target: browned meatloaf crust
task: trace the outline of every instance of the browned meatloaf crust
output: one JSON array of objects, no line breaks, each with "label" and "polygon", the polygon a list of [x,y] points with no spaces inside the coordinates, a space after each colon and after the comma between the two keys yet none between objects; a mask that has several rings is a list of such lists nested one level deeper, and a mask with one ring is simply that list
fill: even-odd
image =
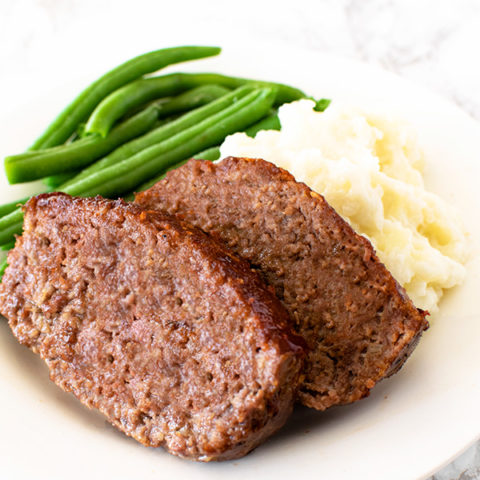
[{"label": "browned meatloaf crust", "polygon": [[177,215],[223,240],[228,247],[248,260],[260,272],[267,283],[272,286],[287,309],[298,333],[305,338],[310,349],[298,398],[306,405],[321,410],[336,404],[346,404],[364,397],[378,381],[398,370],[416,345],[422,332],[428,325],[423,312],[416,309],[404,291],[378,259],[370,242],[356,233],[327,203],[322,196],[314,192],[287,172],[264,160],[229,157],[216,164],[199,160],[191,160],[185,165],[168,173],[164,179],[147,191],[137,195],[136,200],[140,205]]},{"label": "browned meatloaf crust", "polygon": [[291,334],[286,311],[244,260],[240,260],[203,233],[170,217],[119,201],[73,198],[62,193],[35,197],[25,207],[25,231],[8,258],[9,264],[0,287],[0,312],[8,318],[12,331],[20,342],[40,354],[50,368],[51,379],[66,391],[73,392],[86,406],[98,408],[117,427],[146,446],[163,446],[176,455],[205,461],[241,457],[255,447],[284,423],[292,408],[303,354],[298,344],[302,339]]}]

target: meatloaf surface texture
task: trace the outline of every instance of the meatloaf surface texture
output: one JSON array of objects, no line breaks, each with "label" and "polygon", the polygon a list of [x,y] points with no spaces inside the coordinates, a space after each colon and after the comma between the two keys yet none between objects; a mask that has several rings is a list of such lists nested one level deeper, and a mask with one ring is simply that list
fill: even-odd
[{"label": "meatloaf surface texture", "polygon": [[19,341],[41,355],[49,367],[51,379],[63,389],[74,394],[87,406],[97,408],[119,429],[147,446],[163,446],[173,454],[204,461],[236,458],[246,454],[282,425],[292,409],[303,359],[302,339],[291,333],[287,312],[246,262],[236,257],[202,232],[182,222],[119,200],[73,198],[63,194],[49,194],[31,199],[25,207],[24,233],[8,256],[9,264],[0,287],[0,312],[9,319],[10,327]]},{"label": "meatloaf surface texture", "polygon": [[271,285],[289,313],[296,331],[304,337],[309,348],[298,397],[303,404],[321,410],[337,404],[346,404],[364,397],[378,381],[398,370],[411,352],[428,324],[425,319],[425,313],[415,308],[411,301],[377,257],[370,242],[358,234],[330,207],[322,196],[314,192],[287,172],[264,160],[229,157],[218,163],[194,160],[168,173],[165,178],[148,190],[137,195],[136,202],[143,206],[176,215],[219,238],[232,250],[246,259],[260,272],[267,284]]}]

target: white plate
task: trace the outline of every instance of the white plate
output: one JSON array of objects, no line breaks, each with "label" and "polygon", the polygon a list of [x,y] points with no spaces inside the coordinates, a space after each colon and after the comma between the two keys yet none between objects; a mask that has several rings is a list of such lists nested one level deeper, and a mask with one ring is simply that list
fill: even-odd
[{"label": "white plate", "polygon": [[[421,479],[434,472],[480,436],[480,304],[477,299],[480,291],[480,195],[478,185],[480,174],[480,126],[447,101],[388,73],[355,62],[304,51],[265,46],[245,48],[226,48],[220,57],[195,64],[193,68],[282,81],[301,87],[313,94],[369,106],[373,105],[413,122],[428,160],[426,176],[427,186],[457,207],[471,233],[472,255],[468,265],[468,276],[463,286],[448,293],[416,351],[398,374],[377,386],[369,398],[346,407],[333,408],[323,413],[298,407],[286,427],[264,445],[243,459],[217,464],[200,464],[175,458],[162,450],[145,448],[108,425],[101,415],[88,410],[49,381],[47,369],[39,358],[15,341],[5,322],[0,322],[0,457],[2,478],[79,479],[84,477],[126,479],[192,478],[209,480],[259,478],[276,480],[308,475],[328,479]],[[63,83],[46,75],[29,95],[22,87],[23,104],[1,112],[0,155],[20,151],[29,144],[53,116],[84,84],[103,71],[96,71],[89,77],[66,71]],[[3,175],[0,180],[0,202],[20,198],[23,187],[8,187]]]}]

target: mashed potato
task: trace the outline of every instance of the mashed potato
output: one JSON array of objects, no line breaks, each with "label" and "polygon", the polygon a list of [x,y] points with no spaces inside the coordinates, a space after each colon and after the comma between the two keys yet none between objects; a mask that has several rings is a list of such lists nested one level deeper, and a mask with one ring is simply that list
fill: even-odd
[{"label": "mashed potato", "polygon": [[311,101],[303,100],[282,106],[279,113],[282,131],[260,131],[254,140],[240,133],[227,137],[221,148],[222,157],[230,155],[263,158],[291,172],[295,177],[323,195],[342,217],[349,222],[356,231],[366,236],[373,243],[379,257],[408,292],[416,306],[434,312],[444,290],[462,282],[465,272],[466,241],[464,233],[456,220],[455,212],[437,196],[425,190],[421,173],[423,158],[412,131],[407,126],[380,116],[365,113],[349,108],[331,106],[323,113],[313,112]]}]

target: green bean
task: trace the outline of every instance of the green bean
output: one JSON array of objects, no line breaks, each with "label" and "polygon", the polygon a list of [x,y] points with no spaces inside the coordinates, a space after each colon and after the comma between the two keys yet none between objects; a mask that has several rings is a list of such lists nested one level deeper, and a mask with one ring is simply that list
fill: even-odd
[{"label": "green bean", "polygon": [[[176,81],[174,76],[168,76],[142,79],[126,85],[110,94],[95,108],[87,122],[83,135],[95,133],[105,136],[117,120],[123,117],[129,112],[150,101],[177,94],[187,89]],[[159,109],[161,116],[165,116],[194,108],[194,104],[205,104],[227,92],[225,87],[207,84],[196,88],[203,88],[198,92],[185,92],[181,98],[174,99],[161,105]]]},{"label": "green bean", "polygon": [[181,114],[176,114],[165,118],[157,119],[152,129],[152,131],[155,130],[160,127],[172,122],[176,120],[183,115]]},{"label": "green bean", "polygon": [[11,250],[15,246],[15,242],[14,241],[3,245],[0,245],[0,250],[5,251]]},{"label": "green bean", "polygon": [[255,89],[251,86],[243,86],[204,106],[196,109],[167,124],[163,125],[156,129],[121,146],[107,156],[91,165],[85,169],[72,179],[59,187],[61,191],[72,184],[81,180],[112,165],[116,164],[140,151],[159,143],[185,130],[198,124],[210,116],[234,104],[239,101]]},{"label": "green bean", "polygon": [[193,88],[205,85],[219,85],[225,88],[234,89],[246,84],[252,84],[258,87],[266,87],[275,89],[276,93],[275,105],[279,105],[302,98],[306,98],[306,94],[298,89],[287,85],[271,82],[228,76],[214,73],[173,73],[166,75],[141,79],[126,85],[113,92],[100,103],[89,118],[84,134],[98,133],[102,135],[106,134],[115,121],[124,115],[134,107],[160,97],[170,95],[175,95]]},{"label": "green bean", "polygon": [[153,126],[157,118],[157,107],[153,105],[118,126],[105,139],[97,135],[84,138],[66,145],[54,147],[36,152],[29,152],[5,158],[5,170],[7,178],[10,183],[20,183],[74,170],[87,165],[106,154],[125,142],[146,132]]},{"label": "green bean", "polygon": [[112,93],[103,100],[94,110],[88,120],[82,135],[83,137],[93,134],[98,134],[104,137],[106,136],[114,122],[125,115],[128,111],[155,99],[176,94],[184,90],[176,81],[166,81],[158,82],[156,77],[141,79],[128,84]]},{"label": "green bean", "polygon": [[135,199],[135,193],[132,192],[122,197],[123,200],[127,202],[133,202]]},{"label": "green bean", "polygon": [[276,113],[273,113],[268,116],[264,118],[257,123],[251,126],[245,130],[246,134],[251,137],[255,137],[258,132],[262,130],[280,130],[281,126],[279,118]]},{"label": "green bean", "polygon": [[73,140],[78,140],[79,138],[83,138],[85,135],[86,122],[81,122],[77,127],[72,137]]},{"label": "green bean", "polygon": [[6,269],[8,265],[7,258],[4,259],[4,260],[0,262],[0,282]]},{"label": "green bean", "polygon": [[159,118],[162,118],[179,113],[183,113],[211,102],[229,93],[230,89],[217,85],[214,84],[210,85],[203,85],[187,91],[165,102],[158,105],[159,109]]},{"label": "green bean", "polygon": [[154,72],[172,64],[211,56],[219,54],[221,49],[217,47],[189,46],[162,49],[147,53],[136,57],[124,63],[110,71],[98,79],[80,93],[73,102],[68,105],[29,149],[36,150],[56,146],[65,142],[72,134],[80,123],[85,121],[100,101],[112,92],[146,74]]},{"label": "green bean", "polygon": [[27,197],[22,199],[21,199],[1,205],[0,206],[0,218],[8,214],[17,209],[18,205],[26,203],[29,199],[31,197]]},{"label": "green bean", "polygon": [[195,159],[214,161],[220,158],[220,147],[218,146],[214,146],[196,154],[194,156]]},{"label": "green bean", "polygon": [[[302,91],[294,87],[287,85],[273,82],[229,76],[213,73],[175,73],[170,75],[177,77],[177,81],[182,84],[185,88],[192,88],[199,85],[206,84],[217,84],[232,89],[237,88],[248,83],[260,87],[273,88],[276,92],[274,104],[276,106],[303,98],[307,98],[307,95]],[[155,78],[165,78],[166,76]]]},{"label": "green bean", "polygon": [[160,172],[206,148],[219,143],[228,135],[253,123],[264,116],[271,106],[276,94],[270,89],[257,89],[233,105],[209,117],[198,124],[158,144],[141,151],[129,158],[93,174],[88,177],[70,185],[63,190],[66,194],[88,196],[99,194],[107,197],[119,195],[131,191],[138,185]]},{"label": "green bean", "polygon": [[314,106],[314,110],[318,112],[322,112],[326,110],[326,107],[327,109],[331,102],[331,100],[329,99],[323,98],[316,101],[316,105]]},{"label": "green bean", "polygon": [[[43,183],[47,186],[49,191],[54,191],[59,189],[59,187],[63,186],[69,183],[71,179],[72,179],[86,170],[86,169],[78,169],[74,171],[46,177],[43,179]],[[152,130],[173,120],[179,116],[173,115],[167,118],[157,120],[153,126]],[[138,109],[135,113],[136,114],[140,112]],[[94,164],[97,162],[95,160]]]},{"label": "green bean", "polygon": [[[43,182],[47,187],[49,191],[54,191],[60,185],[64,183],[70,179],[74,177],[79,170],[74,171],[50,176],[44,178]],[[72,143],[82,137],[85,126],[85,123],[81,122],[77,127],[76,130],[65,143],[66,144]]]},{"label": "green bean", "polygon": [[61,185],[65,183],[74,177],[80,171],[78,170],[75,171],[57,174],[55,175],[49,176],[43,179],[43,183],[51,190],[54,190]]},{"label": "green bean", "polygon": [[0,245],[6,244],[10,242],[14,239],[14,235],[21,234],[23,225],[23,213],[21,208],[17,208],[17,209],[6,215],[0,218]]}]

